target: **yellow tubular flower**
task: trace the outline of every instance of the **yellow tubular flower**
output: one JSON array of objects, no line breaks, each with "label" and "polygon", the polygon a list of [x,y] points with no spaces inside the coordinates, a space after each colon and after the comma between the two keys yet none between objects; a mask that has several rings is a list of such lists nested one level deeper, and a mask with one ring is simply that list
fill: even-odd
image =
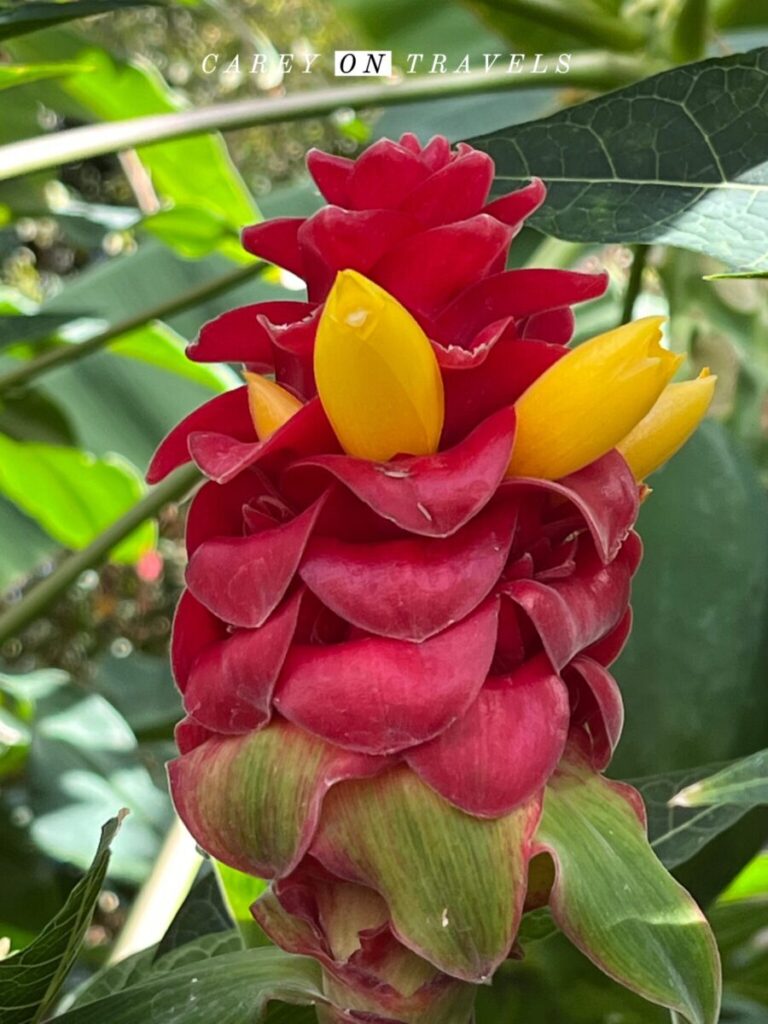
[{"label": "yellow tubular flower", "polygon": [[265,440],[295,414],[302,406],[302,402],[274,381],[255,373],[244,372],[247,384],[249,409],[256,433],[259,440]]},{"label": "yellow tubular flower", "polygon": [[328,297],[318,327],[314,356],[315,376],[320,399],[338,440],[349,455],[384,462],[397,454],[423,455],[437,452],[444,416],[444,395],[438,364],[429,340],[414,318],[393,296],[354,270],[341,270]]},{"label": "yellow tubular flower", "polygon": [[706,367],[696,379],[668,385],[650,411],[624,439],[616,446],[628,463],[638,481],[642,480],[662,465],[679,450],[694,432],[706,413],[712,400],[717,379]]},{"label": "yellow tubular flower", "polygon": [[662,317],[649,317],[622,326],[589,340],[568,353],[533,383],[516,402],[517,432],[508,475],[558,479],[587,465],[614,447],[648,413],[683,359],[660,346]]}]

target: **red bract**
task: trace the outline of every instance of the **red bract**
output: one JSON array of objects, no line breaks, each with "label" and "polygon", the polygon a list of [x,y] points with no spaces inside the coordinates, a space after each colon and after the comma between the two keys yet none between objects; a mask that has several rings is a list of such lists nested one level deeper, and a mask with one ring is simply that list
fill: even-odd
[{"label": "red bract", "polygon": [[[561,356],[574,326],[570,305],[602,294],[606,277],[558,270],[504,270],[509,243],[546,194],[540,181],[488,204],[493,165],[485,154],[435,138],[423,148],[410,136],[373,145],[357,162],[312,152],[308,168],[331,205],[312,216],[261,223],[244,231],[246,249],[305,278],[310,302],[268,302],[237,309],[208,324],[188,354],[202,361],[235,360],[269,374],[307,404],[263,441],[256,436],[244,387],[214,399],[175,428],[155,455],[148,477],[155,481],[192,457],[209,478],[189,511],[187,591],[178,608],[173,635],[173,665],[188,717],[178,731],[183,754],[170,768],[175,805],[199,844],[230,865],[278,880],[254,911],[272,938],[287,949],[315,956],[324,966],[330,1000],[365,1019],[417,1020],[427,1006],[453,1006],[428,1019],[466,1021],[465,984],[485,980],[512,948],[523,906],[543,791],[570,741],[600,771],[609,760],[623,721],[619,696],[607,669],[628,633],[630,581],[641,553],[632,528],[638,509],[638,483],[615,450],[560,481],[505,477],[515,437],[514,401]],[[433,344],[444,385],[445,419],[439,451],[374,462],[343,453],[314,387],[313,350],[320,313],[337,271],[352,268],[388,290],[415,317]]]}]

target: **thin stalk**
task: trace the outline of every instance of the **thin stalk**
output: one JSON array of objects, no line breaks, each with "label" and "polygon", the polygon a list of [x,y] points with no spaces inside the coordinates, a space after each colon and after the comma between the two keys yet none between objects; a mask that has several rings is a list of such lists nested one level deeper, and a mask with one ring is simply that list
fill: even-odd
[{"label": "thin stalk", "polygon": [[44,373],[79,360],[104,347],[117,338],[134,330],[153,320],[161,320],[198,305],[230,290],[263,271],[266,265],[261,262],[253,262],[232,272],[143,311],[108,328],[84,342],[68,344],[50,350],[34,359],[23,362],[19,366],[0,375],[0,394],[11,388],[24,384]]},{"label": "thin stalk", "polygon": [[36,618],[72,584],[85,571],[101,564],[112,549],[147,519],[152,518],[168,503],[181,500],[200,479],[199,471],[191,464],[179,469],[151,490],[133,507],[104,531],[87,547],[64,558],[50,575],[37,584],[18,602],[10,605],[0,617],[0,646],[18,633]]},{"label": "thin stalk", "polygon": [[190,890],[203,860],[194,841],[180,820],[176,817],[168,833],[150,874],[140,890],[109,956],[108,963],[114,964],[137,952],[148,948],[161,940]]},{"label": "thin stalk", "polygon": [[547,86],[610,89],[635,81],[648,73],[648,61],[604,52],[573,53],[569,73],[556,73],[557,57],[541,57],[548,70],[535,74],[496,72],[485,73],[420,75],[374,85],[357,85],[298,93],[279,98],[249,99],[192,110],[148,116],[81,127],[18,142],[0,147],[0,180],[134,147],[216,131],[291,121],[320,116],[345,107],[359,109],[494,91],[535,89]]},{"label": "thin stalk", "polygon": [[645,42],[644,33],[620,19],[603,12],[598,13],[581,10],[572,3],[565,3],[560,0],[477,0],[481,5],[505,13],[527,19],[560,32],[566,33],[592,45],[605,46],[611,50],[632,51],[641,48]]},{"label": "thin stalk", "polygon": [[620,323],[625,324],[631,320],[635,304],[641,289],[643,273],[645,268],[649,249],[648,245],[634,245],[632,249],[633,257],[624,298]]}]

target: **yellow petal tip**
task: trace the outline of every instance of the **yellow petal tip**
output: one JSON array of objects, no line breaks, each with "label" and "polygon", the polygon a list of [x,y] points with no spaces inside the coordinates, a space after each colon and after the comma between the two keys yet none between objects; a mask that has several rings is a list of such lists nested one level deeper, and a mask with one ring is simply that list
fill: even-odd
[{"label": "yellow petal tip", "polygon": [[423,455],[437,451],[444,418],[443,388],[438,363],[430,342],[420,325],[392,295],[357,271],[345,270],[338,272],[318,325],[314,356],[315,376],[320,400],[343,450],[352,456],[383,462],[398,454]]},{"label": "yellow petal tip", "polygon": [[302,402],[275,381],[255,373],[245,371],[244,376],[247,384],[249,409],[258,440],[265,440],[293,416],[302,406]]}]

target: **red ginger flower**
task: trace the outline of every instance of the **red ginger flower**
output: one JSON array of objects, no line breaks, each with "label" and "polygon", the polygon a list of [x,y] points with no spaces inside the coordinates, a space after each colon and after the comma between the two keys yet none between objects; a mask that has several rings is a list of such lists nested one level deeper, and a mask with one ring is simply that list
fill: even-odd
[{"label": "red ginger flower", "polygon": [[[177,611],[171,656],[187,714],[177,733],[181,756],[169,766],[175,804],[193,835],[210,854],[238,869],[275,880],[253,912],[276,943],[323,963],[329,1002],[354,1017],[464,1024],[470,1013],[473,988],[511,954],[523,910],[547,901],[553,877],[538,852],[559,853],[539,824],[547,781],[603,771],[623,725],[620,695],[608,669],[628,635],[630,580],[640,558],[636,519],[640,479],[679,447],[706,410],[714,378],[666,387],[679,361],[658,345],[658,321],[639,321],[568,352],[575,303],[603,293],[606,276],[555,270],[504,270],[509,244],[546,193],[540,181],[488,204],[494,164],[486,155],[438,137],[423,147],[407,136],[375,144],[356,162],[313,151],[309,168],[329,205],[310,217],[269,221],[244,231],[245,247],[305,279],[309,302],[265,302],[235,310],[208,324],[188,353],[193,359],[243,361],[248,383],[193,412],[160,446],[149,472],[155,481],[191,456],[209,479],[193,500],[188,519],[188,586]],[[640,813],[632,792],[605,782],[607,796]],[[550,898],[555,911],[563,898],[556,882]]]}]

